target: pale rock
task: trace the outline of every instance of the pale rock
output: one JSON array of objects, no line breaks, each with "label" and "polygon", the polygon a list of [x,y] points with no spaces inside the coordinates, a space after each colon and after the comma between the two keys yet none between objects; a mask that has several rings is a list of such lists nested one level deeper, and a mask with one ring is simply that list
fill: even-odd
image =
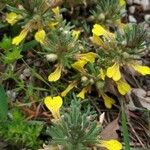
[{"label": "pale rock", "polygon": [[143,7],[145,11],[146,10],[150,10],[150,0],[141,0],[140,3]]},{"label": "pale rock", "polygon": [[25,80],[26,78],[22,73],[19,77],[20,80]]},{"label": "pale rock", "polygon": [[134,0],[127,0],[127,4],[132,5],[133,1]]},{"label": "pale rock", "polygon": [[139,4],[142,2],[139,0],[134,0],[134,3]]},{"label": "pale rock", "polygon": [[143,89],[137,88],[133,88],[132,90],[132,94],[133,92],[136,96],[141,97],[146,97],[146,93],[147,94],[145,90]]},{"label": "pale rock", "polygon": [[6,93],[9,98],[14,101],[15,100],[17,95],[15,91],[13,90],[8,90]]},{"label": "pale rock", "polygon": [[129,15],[129,22],[133,23],[137,23],[137,21],[134,17],[133,15]]},{"label": "pale rock", "polygon": [[29,77],[31,74],[31,73],[30,69],[26,68],[25,70],[24,68],[23,74],[25,77]]},{"label": "pale rock", "polygon": [[150,14],[146,14],[144,17],[145,21],[150,22]]},{"label": "pale rock", "polygon": [[150,90],[149,92],[148,90],[146,95],[149,97],[150,97]]},{"label": "pale rock", "polygon": [[135,11],[135,6],[131,6],[130,8],[129,6],[129,11],[132,15]]}]

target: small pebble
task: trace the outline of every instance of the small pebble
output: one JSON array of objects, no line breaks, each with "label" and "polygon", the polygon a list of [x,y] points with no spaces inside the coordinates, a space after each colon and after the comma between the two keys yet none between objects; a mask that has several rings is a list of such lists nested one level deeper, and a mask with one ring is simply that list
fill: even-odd
[{"label": "small pebble", "polygon": [[22,73],[19,77],[20,80],[25,80],[26,78]]},{"label": "small pebble", "polygon": [[146,95],[149,97],[150,97],[150,90],[149,92],[148,90]]},{"label": "small pebble", "polygon": [[134,0],[127,0],[127,4],[132,5],[133,1]]},{"label": "small pebble", "polygon": [[17,93],[16,95],[16,92],[13,90],[8,90],[6,93],[9,98],[13,101],[15,101]]},{"label": "small pebble", "polygon": [[150,22],[150,14],[146,14],[144,17],[145,21]]},{"label": "small pebble", "polygon": [[24,68],[23,74],[25,77],[29,77],[31,74],[30,69],[26,68],[25,70]]},{"label": "small pebble", "polygon": [[134,3],[139,4],[142,2],[139,0],[134,0]]},{"label": "small pebble", "polygon": [[129,6],[129,12],[132,14],[134,14],[135,10],[135,6],[131,6],[130,8]]},{"label": "small pebble", "polygon": [[143,7],[144,10],[150,10],[150,0],[141,0],[140,3]]},{"label": "small pebble", "polygon": [[129,22],[133,23],[137,23],[137,21],[134,17],[133,15],[129,15]]}]

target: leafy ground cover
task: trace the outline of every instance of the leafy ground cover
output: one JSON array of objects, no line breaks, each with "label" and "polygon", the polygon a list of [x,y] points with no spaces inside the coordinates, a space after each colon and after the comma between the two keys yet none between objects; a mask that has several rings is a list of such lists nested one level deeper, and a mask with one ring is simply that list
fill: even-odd
[{"label": "leafy ground cover", "polygon": [[130,6],[123,0],[75,0],[77,1],[69,0],[1,0],[0,5],[0,75],[0,149],[19,150],[25,149],[38,150],[97,150],[102,149],[115,150],[150,149],[150,136],[149,132],[150,126],[150,67],[149,38],[150,32],[144,22],[139,24],[142,19],[130,24],[127,19]]}]

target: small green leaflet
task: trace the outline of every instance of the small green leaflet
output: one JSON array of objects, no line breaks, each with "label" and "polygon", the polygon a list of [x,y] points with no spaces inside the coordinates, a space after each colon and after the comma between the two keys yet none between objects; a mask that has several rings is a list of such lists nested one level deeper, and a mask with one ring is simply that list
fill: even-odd
[{"label": "small green leaflet", "polygon": [[7,100],[7,96],[4,89],[2,85],[0,85],[0,121],[2,121],[6,119],[7,117],[8,105]]}]

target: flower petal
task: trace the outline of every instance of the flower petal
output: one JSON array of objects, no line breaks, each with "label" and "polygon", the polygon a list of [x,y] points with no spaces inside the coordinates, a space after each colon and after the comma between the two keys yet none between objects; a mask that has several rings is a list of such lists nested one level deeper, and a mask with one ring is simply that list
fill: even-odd
[{"label": "flower petal", "polygon": [[9,13],[7,13],[6,16],[6,20],[9,24],[14,25],[17,21],[21,19],[23,17],[20,15],[15,14],[17,13],[11,12]]},{"label": "flower petal", "polygon": [[55,25],[56,26],[60,23],[58,22],[52,22],[52,21],[48,23],[48,25],[51,30],[55,29]]},{"label": "flower petal", "polygon": [[116,81],[120,80],[121,76],[120,69],[119,70],[119,65],[120,64],[116,63],[115,64],[107,69],[107,73],[106,73],[108,77],[114,79],[112,80]]},{"label": "flower petal", "polygon": [[53,97],[53,98],[49,96],[47,96],[44,100],[44,102],[46,106],[51,112],[53,116],[55,119],[59,119],[60,117],[59,110],[61,107],[63,103],[62,98],[59,96]]},{"label": "flower petal", "polygon": [[100,25],[98,24],[96,24],[93,26],[92,33],[98,36],[105,36],[106,38],[113,37],[114,37],[114,34],[113,34],[106,30]]},{"label": "flower petal", "polygon": [[100,147],[104,147],[108,149],[109,150],[121,150],[122,149],[122,145],[119,141],[115,140],[111,140],[105,141],[106,140],[101,140],[99,145]]},{"label": "flower petal", "polygon": [[54,14],[58,16],[60,13],[60,8],[58,6],[54,8],[51,10],[55,13]]},{"label": "flower petal", "polygon": [[76,40],[78,39],[81,32],[76,30],[72,30],[72,35],[75,41]]},{"label": "flower petal", "polygon": [[62,65],[58,65],[54,72],[49,75],[48,80],[50,82],[54,82],[60,79],[61,75],[62,67]]},{"label": "flower petal", "polygon": [[21,31],[20,34],[12,39],[12,44],[16,45],[20,45],[19,44],[23,39],[25,39],[26,35],[27,37],[28,30],[25,29]]},{"label": "flower petal", "polygon": [[102,98],[104,99],[104,103],[106,107],[106,108],[111,109],[113,104],[115,104],[115,100],[111,98],[105,94],[102,94]]},{"label": "flower petal", "polygon": [[97,57],[97,54],[92,52],[87,52],[89,53],[81,54],[79,55],[80,59],[84,60],[88,62],[93,63],[95,62],[95,58]]},{"label": "flower petal", "polygon": [[105,49],[107,49],[107,45],[102,41],[100,37],[94,34],[93,33],[92,41],[93,43],[98,45],[99,46],[100,46]]},{"label": "flower petal", "polygon": [[130,85],[127,83],[121,80],[120,80],[116,82],[119,93],[123,95],[127,94],[131,89]]},{"label": "flower petal", "polygon": [[83,72],[84,71],[84,67],[87,63],[87,61],[83,60],[79,60],[77,61],[71,65],[72,67],[80,72]]},{"label": "flower petal", "polygon": [[37,41],[42,44],[44,44],[44,42],[46,34],[44,30],[40,30],[35,33],[35,37],[36,41]]},{"label": "flower petal", "polygon": [[89,89],[88,87],[84,87],[81,91],[77,96],[78,97],[79,97],[83,99],[85,99],[85,93],[87,93]]},{"label": "flower petal", "polygon": [[68,94],[68,92],[72,90],[77,84],[76,82],[72,82],[72,83],[68,85],[66,89],[61,93],[61,96],[64,97]]},{"label": "flower petal", "polygon": [[141,74],[144,75],[149,75],[150,73],[150,67],[146,66],[144,66],[135,64],[131,66],[135,69],[133,70],[135,70]]}]

